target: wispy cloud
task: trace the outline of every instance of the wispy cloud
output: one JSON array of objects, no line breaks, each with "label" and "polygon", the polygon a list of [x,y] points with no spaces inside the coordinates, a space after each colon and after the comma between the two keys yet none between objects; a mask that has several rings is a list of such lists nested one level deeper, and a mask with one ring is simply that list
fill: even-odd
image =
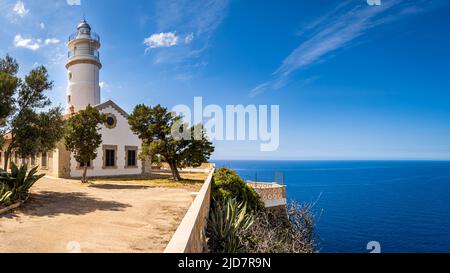
[{"label": "wispy cloud", "polygon": [[81,0],[66,0],[67,4],[72,6],[77,5],[81,5]]},{"label": "wispy cloud", "polygon": [[229,0],[200,0],[196,1],[186,0],[158,0],[156,3],[156,26],[158,32],[165,33],[168,31],[176,31],[178,39],[176,45],[164,50],[155,51],[154,56],[155,63],[180,63],[195,60],[202,56],[202,52],[208,48],[210,39],[222,22],[226,15],[229,4]]},{"label": "wispy cloud", "polygon": [[45,45],[55,44],[59,44],[60,42],[60,40],[56,38],[49,38],[45,40]]},{"label": "wispy cloud", "polygon": [[26,16],[29,12],[28,8],[27,10],[23,1],[18,0],[14,6],[13,11],[16,14],[21,17],[22,17]]},{"label": "wispy cloud", "polygon": [[190,44],[194,39],[194,34],[192,33],[188,33],[190,34],[186,35],[185,39],[185,43],[188,44]]},{"label": "wispy cloud", "polygon": [[[376,27],[402,18],[408,15],[426,11],[433,7],[429,1],[423,1],[404,3],[399,0],[393,0],[391,1],[383,1],[381,6],[370,6],[364,3],[355,4],[355,2],[351,1],[340,4],[330,12],[319,18],[305,25],[303,29],[298,34],[306,37],[303,42],[288,55],[272,75],[272,79],[257,86],[250,92],[250,96],[255,96],[263,92],[268,89],[278,89],[285,86],[294,72],[304,69],[321,62],[331,54],[350,46],[353,42],[362,36],[367,34],[370,30]],[[429,6],[423,6],[424,2]]]}]

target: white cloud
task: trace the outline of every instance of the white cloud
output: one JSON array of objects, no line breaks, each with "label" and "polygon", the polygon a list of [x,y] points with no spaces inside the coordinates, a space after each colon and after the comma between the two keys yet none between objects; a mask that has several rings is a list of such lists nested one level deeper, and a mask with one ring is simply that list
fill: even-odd
[{"label": "white cloud", "polygon": [[107,84],[103,81],[99,83],[100,88],[103,89],[104,89],[106,85]]},{"label": "white cloud", "polygon": [[75,5],[81,5],[81,0],[66,0],[68,5],[74,6]]},{"label": "white cloud", "polygon": [[21,17],[22,17],[26,16],[29,12],[28,8],[27,10],[24,4],[21,0],[18,0],[14,6],[13,10],[15,13]]},{"label": "white cloud", "polygon": [[23,38],[20,34],[19,34],[15,36],[14,41],[14,46],[18,48],[24,48],[29,49],[34,51],[38,50],[41,46],[39,42],[36,40]]},{"label": "white cloud", "polygon": [[45,45],[56,44],[60,43],[60,40],[55,38],[49,38],[45,40]]},{"label": "white cloud", "polygon": [[188,34],[185,38],[185,42],[186,44],[190,44],[194,39],[194,35],[195,34],[192,33]]},{"label": "white cloud", "polygon": [[177,45],[179,40],[175,33],[171,32],[166,32],[168,33],[164,33],[154,34],[144,40],[144,44],[148,46],[147,47],[146,51],[150,49],[164,47],[171,47]]},{"label": "white cloud", "polygon": [[46,26],[45,25],[42,21],[40,24],[40,28],[43,29],[45,29]]},{"label": "white cloud", "polygon": [[17,34],[14,39],[14,46],[17,48],[23,48],[35,51],[39,49],[43,46],[53,45],[56,44],[60,43],[60,40],[56,38],[50,38],[43,40],[39,38],[35,39],[31,38],[26,38],[19,34]]}]

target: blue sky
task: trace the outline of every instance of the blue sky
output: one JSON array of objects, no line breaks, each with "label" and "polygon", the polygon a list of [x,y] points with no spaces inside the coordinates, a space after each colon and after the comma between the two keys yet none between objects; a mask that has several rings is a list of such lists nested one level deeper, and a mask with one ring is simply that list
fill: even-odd
[{"label": "blue sky", "polygon": [[39,64],[47,66],[55,83],[51,96],[55,104],[64,106],[66,82],[65,60],[67,52],[64,44],[84,14],[96,33],[102,38],[101,58],[103,65],[101,75],[103,100],[112,99],[129,112],[138,103],[154,105],[159,103],[170,108],[178,104],[193,105],[193,96],[202,96],[205,104],[280,105],[280,146],[278,151],[266,153],[259,151],[259,142],[216,142],[215,159],[450,159],[450,28],[450,3],[446,1],[419,1],[381,0],[381,6],[369,6],[365,0],[341,1],[322,0],[310,1],[203,0],[193,1],[156,0],[111,1],[105,0],[0,0],[0,55],[10,54],[20,62],[22,74]]}]

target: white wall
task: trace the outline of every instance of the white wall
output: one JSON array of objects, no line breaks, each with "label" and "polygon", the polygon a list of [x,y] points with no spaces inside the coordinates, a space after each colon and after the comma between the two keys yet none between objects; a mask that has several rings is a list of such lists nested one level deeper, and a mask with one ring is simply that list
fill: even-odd
[{"label": "white wall", "polygon": [[[68,80],[68,86],[66,100],[68,109],[72,104],[75,108],[75,112],[85,109],[89,104],[93,106],[100,104],[100,97],[99,74],[99,69],[97,65],[84,63],[71,65],[68,69],[68,78],[71,72],[72,78]],[[71,96],[71,100],[72,101],[68,102],[68,98],[69,94]]]},{"label": "white wall", "polygon": [[[93,163],[94,169],[88,169],[88,176],[95,176],[93,177],[106,176],[133,175],[138,175],[142,173],[142,162],[137,159],[137,168],[128,169],[124,167],[126,166],[125,158],[125,146],[135,146],[139,149],[138,153],[140,153],[141,145],[140,139],[132,133],[129,127],[127,119],[111,106],[101,111],[106,114],[111,113],[117,118],[117,126],[113,129],[109,129],[103,126],[101,131],[103,142],[97,152],[97,158]],[[103,169],[103,145],[117,145],[117,169]],[[71,155],[71,177],[81,177],[83,172],[82,170],[77,170],[77,162]]]}]

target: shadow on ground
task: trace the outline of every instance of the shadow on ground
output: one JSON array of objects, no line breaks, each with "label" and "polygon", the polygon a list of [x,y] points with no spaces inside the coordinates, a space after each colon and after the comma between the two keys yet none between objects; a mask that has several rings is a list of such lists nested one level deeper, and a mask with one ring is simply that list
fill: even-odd
[{"label": "shadow on ground", "polygon": [[[82,215],[97,211],[122,211],[132,205],[113,201],[107,201],[95,198],[92,197],[84,193],[78,192],[67,193],[53,192],[41,192],[36,194],[33,194],[26,204],[20,208],[20,212],[27,215],[53,217],[64,214],[75,215]],[[11,218],[15,217],[14,212],[10,216]]]}]

